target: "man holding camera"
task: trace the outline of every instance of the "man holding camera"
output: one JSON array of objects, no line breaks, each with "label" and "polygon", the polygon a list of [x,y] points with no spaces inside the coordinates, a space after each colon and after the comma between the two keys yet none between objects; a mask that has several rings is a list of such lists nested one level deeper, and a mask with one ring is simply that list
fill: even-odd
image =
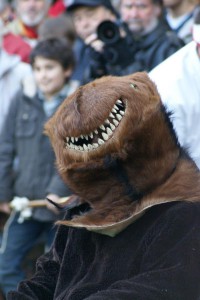
[{"label": "man holding camera", "polygon": [[77,66],[72,77],[80,82],[80,84],[84,84],[94,79],[102,76],[111,74],[114,75],[124,75],[141,69],[134,60],[134,48],[131,34],[127,32],[127,28],[122,24],[120,24],[118,13],[117,13],[109,0],[75,0],[67,2],[67,11],[71,14],[78,37],[78,39],[75,45],[76,63]]}]

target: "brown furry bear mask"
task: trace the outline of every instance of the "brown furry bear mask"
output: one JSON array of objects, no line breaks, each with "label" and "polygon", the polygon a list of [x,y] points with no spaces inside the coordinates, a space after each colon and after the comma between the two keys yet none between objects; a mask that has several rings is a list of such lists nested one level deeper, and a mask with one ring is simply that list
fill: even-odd
[{"label": "brown furry bear mask", "polygon": [[128,76],[120,77],[109,76],[101,78],[81,87],[66,99],[55,114],[46,125],[46,131],[50,138],[56,155],[58,169],[63,179],[75,194],[67,202],[65,207],[67,211],[67,220],[59,222],[68,226],[83,227],[113,236],[125,228],[152,206],[171,201],[198,201],[200,197],[200,177],[198,169],[194,163],[179,146],[168,115],[165,111],[154,83],[150,80],[146,73],[137,73]]}]

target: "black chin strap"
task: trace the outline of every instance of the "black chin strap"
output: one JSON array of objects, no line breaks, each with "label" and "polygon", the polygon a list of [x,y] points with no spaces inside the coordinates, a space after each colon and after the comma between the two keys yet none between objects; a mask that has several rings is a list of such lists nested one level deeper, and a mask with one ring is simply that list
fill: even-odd
[{"label": "black chin strap", "polygon": [[111,155],[107,155],[104,160],[104,166],[110,170],[111,172],[122,185],[123,185],[124,189],[124,194],[129,197],[134,201],[136,201],[142,198],[143,196],[143,194],[137,191],[130,183],[127,173],[119,159],[111,159]]}]

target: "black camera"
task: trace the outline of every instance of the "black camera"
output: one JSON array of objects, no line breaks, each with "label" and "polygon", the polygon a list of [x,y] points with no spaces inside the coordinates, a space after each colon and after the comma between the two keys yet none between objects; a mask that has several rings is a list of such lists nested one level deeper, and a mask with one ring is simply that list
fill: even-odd
[{"label": "black camera", "polygon": [[[132,35],[129,30],[127,25],[119,21],[115,22],[108,21],[104,21],[98,26],[97,31],[98,40],[99,38],[104,44],[104,48],[103,55],[105,60],[111,65],[120,65],[121,67],[125,67],[134,62],[134,47],[133,42]],[[120,31],[123,31],[123,36],[121,36]]]},{"label": "black camera", "polygon": [[85,72],[85,83],[105,75],[117,75],[117,76],[130,74],[134,72],[139,70],[140,66],[135,62],[135,56],[136,50],[132,35],[126,23],[121,22],[121,20],[117,20],[116,22],[106,21],[101,22],[97,29],[97,36],[104,44],[102,52],[96,51],[93,47],[89,46],[88,48],[89,52],[90,62]]}]

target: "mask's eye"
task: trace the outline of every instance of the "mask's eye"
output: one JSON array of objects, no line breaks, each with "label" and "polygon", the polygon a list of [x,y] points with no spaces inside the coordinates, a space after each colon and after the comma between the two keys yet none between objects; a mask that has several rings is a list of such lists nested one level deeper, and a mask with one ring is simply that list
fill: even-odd
[{"label": "mask's eye", "polygon": [[131,83],[130,86],[130,87],[134,89],[138,89],[138,87],[135,83]]}]

